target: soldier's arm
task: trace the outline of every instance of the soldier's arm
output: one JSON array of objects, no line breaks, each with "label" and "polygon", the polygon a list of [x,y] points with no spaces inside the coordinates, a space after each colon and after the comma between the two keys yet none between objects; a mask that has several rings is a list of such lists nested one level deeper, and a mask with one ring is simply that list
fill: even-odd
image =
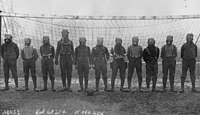
[{"label": "soldier's arm", "polygon": [[1,55],[4,60],[4,46],[5,48],[4,44],[2,45],[1,46]]},{"label": "soldier's arm", "polygon": [[128,47],[127,50],[127,57],[130,61],[130,47]]},{"label": "soldier's arm", "polygon": [[145,62],[147,62],[148,53],[147,52],[145,48],[142,55]]},{"label": "soldier's arm", "polygon": [[195,57],[197,57],[197,45],[195,45]]},{"label": "soldier's arm", "polygon": [[141,45],[140,48],[140,58],[142,58],[143,49]]},{"label": "soldier's arm", "polygon": [[42,57],[43,55],[42,56],[43,53],[41,47],[40,48],[40,53]]},{"label": "soldier's arm", "polygon": [[77,63],[77,59],[78,51],[78,47],[76,47],[75,50],[74,62],[75,66]]},{"label": "soldier's arm", "polygon": [[51,50],[52,54],[53,59],[55,56],[55,50],[53,46],[52,46]]},{"label": "soldier's arm", "polygon": [[58,40],[57,45],[56,52],[55,59],[58,59],[60,51],[60,42]]},{"label": "soldier's arm", "polygon": [[72,52],[72,57],[74,61],[74,50],[73,41],[71,46]]},{"label": "soldier's arm", "polygon": [[17,45],[18,44],[14,44],[16,45],[15,49],[16,55],[16,59],[18,59],[19,55],[19,49]]},{"label": "soldier's arm", "polygon": [[21,57],[23,61],[25,59],[25,55],[23,51],[23,48],[21,51]]},{"label": "soldier's arm", "polygon": [[105,50],[106,55],[106,59],[109,60],[110,56],[108,49],[105,47],[106,52]]},{"label": "soldier's arm", "polygon": [[156,57],[158,60],[160,53],[160,49],[157,47],[156,46],[157,50],[157,57]]},{"label": "soldier's arm", "polygon": [[174,52],[175,56],[174,56],[176,59],[177,55],[177,48],[174,44]]},{"label": "soldier's arm", "polygon": [[92,57],[91,56],[90,47],[88,47],[88,51],[87,54],[88,52],[89,61],[90,65],[92,62],[92,58],[91,60]]},{"label": "soldier's arm", "polygon": [[94,55],[96,55],[94,53],[94,49],[93,47],[91,54],[91,61],[93,65],[94,63],[94,57],[95,59]]},{"label": "soldier's arm", "polygon": [[164,45],[161,49],[161,58],[164,59],[165,55]]},{"label": "soldier's arm", "polygon": [[181,57],[183,60],[184,54],[184,46],[185,48],[184,44],[181,48]]},{"label": "soldier's arm", "polygon": [[38,54],[36,48],[33,49],[34,58],[35,62],[38,58]]}]

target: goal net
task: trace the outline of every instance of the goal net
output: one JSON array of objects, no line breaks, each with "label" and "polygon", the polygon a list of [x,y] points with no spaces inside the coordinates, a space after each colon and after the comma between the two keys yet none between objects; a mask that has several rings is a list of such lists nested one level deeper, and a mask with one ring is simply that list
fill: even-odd
[{"label": "goal net", "polygon": [[[70,32],[69,37],[74,43],[74,48],[79,45],[79,37],[86,37],[87,41],[87,45],[92,49],[96,44],[96,37],[104,37],[104,45],[110,50],[115,44],[115,38],[117,37],[122,38],[123,42],[123,46],[127,49],[128,46],[131,45],[133,36],[139,36],[139,43],[143,48],[147,47],[147,38],[153,37],[156,41],[156,46],[160,48],[166,43],[166,36],[170,35],[174,36],[174,40],[173,44],[177,46],[178,50],[177,65],[177,71],[179,71],[179,77],[181,74],[181,68],[180,49],[182,45],[186,42],[186,33],[194,33],[194,42],[200,47],[200,42],[198,39],[200,32],[200,15],[195,15],[163,16],[142,16],[128,17],[120,16],[116,17],[90,16],[34,16],[27,15],[8,14],[2,14],[2,44],[4,41],[4,34],[9,33],[13,35],[13,39],[18,45],[21,50],[24,46],[24,38],[28,37],[32,39],[32,45],[39,50],[39,48],[42,44],[42,37],[47,34],[50,38],[50,43],[56,48],[57,43],[61,38],[61,33],[62,29],[66,29]],[[55,73],[60,73],[59,67],[57,65],[55,68]],[[200,75],[198,71],[199,66],[197,62],[196,72],[198,77]],[[160,75],[162,75],[162,69],[159,70]],[[199,62],[199,55],[196,61]],[[36,70],[41,71],[40,67]],[[37,61],[38,65],[41,61]]]}]

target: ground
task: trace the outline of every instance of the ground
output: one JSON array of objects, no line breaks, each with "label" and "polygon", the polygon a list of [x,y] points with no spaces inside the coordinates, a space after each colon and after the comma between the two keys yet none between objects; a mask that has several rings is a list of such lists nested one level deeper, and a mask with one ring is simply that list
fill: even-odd
[{"label": "ground", "polygon": [[[31,77],[29,81],[30,91],[14,91],[14,82],[13,78],[10,82],[10,91],[0,92],[0,114],[11,115],[28,115],[91,115],[120,115],[147,114],[151,115],[158,114],[180,114],[187,115],[196,114],[200,114],[200,93],[196,93],[190,92],[191,87],[191,83],[188,75],[186,85],[186,90],[184,94],[178,93],[172,93],[168,91],[164,93],[162,92],[144,92],[142,93],[137,91],[137,78],[134,73],[134,77],[132,81],[133,86],[132,87],[133,92],[128,93],[119,91],[120,81],[118,78],[116,81],[116,87],[115,92],[103,92],[103,83],[102,79],[100,85],[102,90],[92,96],[87,96],[84,92],[80,93],[76,91],[80,88],[79,87],[76,71],[73,71],[73,77],[72,86],[73,92],[53,92],[49,89],[48,91],[44,92],[36,92],[32,91],[33,87]],[[94,88],[95,85],[94,72],[92,69],[90,72],[90,80],[89,87]],[[176,73],[175,88],[180,91],[180,73]],[[59,75],[57,72],[56,77],[56,88],[57,90],[61,89],[62,83]],[[158,89],[162,89],[162,77],[160,74],[157,85]],[[38,87],[42,88],[43,84],[41,76],[37,74],[38,78]],[[24,81],[22,76],[19,79],[20,88],[24,88]],[[0,76],[0,88],[4,88],[3,76]],[[196,85],[198,90],[200,90],[199,78],[197,77]],[[111,74],[109,70],[108,75],[108,83],[110,88],[110,78]],[[143,78],[143,88],[145,91],[145,75]],[[127,87],[127,80],[124,86]],[[50,80],[48,86],[50,89]],[[145,74],[143,71],[143,75]]]}]

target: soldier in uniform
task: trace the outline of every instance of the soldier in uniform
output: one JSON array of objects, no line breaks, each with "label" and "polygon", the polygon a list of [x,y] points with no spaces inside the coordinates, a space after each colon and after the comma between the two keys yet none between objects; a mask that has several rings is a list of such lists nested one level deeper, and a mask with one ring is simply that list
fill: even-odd
[{"label": "soldier in uniform", "polygon": [[18,84],[17,66],[17,60],[19,56],[19,49],[17,45],[17,44],[12,41],[12,37],[11,34],[5,34],[5,42],[6,43],[2,44],[1,49],[1,55],[3,59],[3,67],[4,71],[5,83],[5,88],[1,90],[3,91],[8,90],[9,90],[9,84],[8,86],[9,78],[9,70],[11,70],[13,78],[14,78],[15,86],[15,90],[18,91],[19,91]]},{"label": "soldier in uniform", "polygon": [[109,58],[109,54],[108,50],[103,44],[103,37],[98,37],[97,40],[97,44],[92,50],[92,54],[93,66],[94,64],[93,68],[95,69],[96,81],[96,91],[99,91],[99,87],[100,73],[102,73],[102,77],[104,82],[105,87],[104,90],[107,91],[107,61]]},{"label": "soldier in uniform", "polygon": [[25,83],[25,89],[24,89],[25,91],[28,90],[29,73],[29,69],[31,72],[31,74],[33,82],[34,87],[34,91],[38,91],[37,88],[37,81],[35,73],[36,73],[36,68],[35,63],[38,58],[38,54],[36,49],[31,46],[31,39],[29,38],[25,38],[25,46],[21,51],[21,57],[23,61],[23,67],[25,75],[24,77]]},{"label": "soldier in uniform", "polygon": [[154,38],[149,38],[148,41],[148,47],[144,49],[143,54],[143,58],[146,64],[146,81],[147,89],[149,90],[151,80],[151,78],[153,83],[152,88],[153,93],[155,91],[157,91],[156,88],[157,79],[158,69],[158,61],[157,61],[159,57],[159,48],[155,46],[155,42]]},{"label": "soldier in uniform", "polygon": [[171,43],[173,42],[173,36],[169,35],[168,35],[166,39],[166,43],[161,49],[162,66],[163,68],[163,90],[165,93],[166,89],[167,80],[168,74],[168,70],[169,72],[170,87],[170,91],[173,92],[174,92],[174,77],[176,65],[176,59],[175,59],[177,56],[177,49],[175,45]]},{"label": "soldier in uniform", "polygon": [[141,91],[142,81],[142,60],[141,62],[142,57],[142,53],[143,49],[142,46],[138,45],[139,40],[138,36],[134,36],[132,39],[132,45],[129,46],[127,52],[127,56],[129,61],[128,68],[128,88],[130,92],[131,90],[131,82],[133,73],[135,68],[136,68],[136,70],[138,78],[139,91]]},{"label": "soldier in uniform", "polygon": [[48,73],[51,81],[51,87],[52,91],[55,91],[54,86],[54,79],[55,81],[54,74],[54,66],[53,59],[55,54],[55,50],[53,46],[50,44],[49,40],[49,36],[43,36],[43,44],[40,48],[40,52],[42,57],[41,63],[42,67],[43,78],[44,84],[44,88],[40,91],[46,91],[47,89],[47,87]]},{"label": "soldier in uniform", "polygon": [[[80,45],[75,48],[75,65],[78,70],[79,80],[80,86],[80,90],[77,91],[79,92],[86,91],[88,87],[88,77],[90,65],[91,59],[90,50],[89,46],[86,46],[86,38],[84,37],[80,37],[79,39]],[[84,77],[85,85],[85,89],[83,89],[83,79]]]},{"label": "soldier in uniform", "polygon": [[[69,34],[68,30],[63,29],[61,33],[62,33],[62,38],[59,42],[58,40],[57,46],[55,60],[55,64],[58,65],[58,58],[60,55],[60,61],[61,77],[63,85],[63,89],[60,91],[64,91],[69,90],[67,91],[72,92],[71,85],[72,73],[72,69],[74,57],[74,51],[73,42],[68,38]],[[66,87],[66,69],[67,71],[67,82],[68,87]]]},{"label": "soldier in uniform", "polygon": [[193,42],[193,36],[195,36],[191,33],[188,33],[186,37],[186,41],[187,41],[186,43],[182,45],[181,50],[181,58],[183,59],[182,62],[182,69],[181,84],[181,89],[180,93],[183,93],[184,91],[184,83],[186,78],[187,72],[188,68],[189,69],[191,82],[192,82],[192,87],[191,91],[193,92],[197,92],[196,88],[195,87],[195,79],[196,81],[195,72],[196,63],[197,51],[197,47]]},{"label": "soldier in uniform", "polygon": [[116,79],[118,68],[120,73],[121,84],[120,91],[123,91],[123,88],[125,79],[125,75],[126,65],[124,58],[125,58],[126,51],[125,49],[122,45],[122,39],[120,38],[116,38],[115,40],[116,44],[113,49],[112,47],[111,49],[111,53],[113,58],[112,66],[112,70],[111,85],[111,90],[113,93],[115,84],[115,77]]}]

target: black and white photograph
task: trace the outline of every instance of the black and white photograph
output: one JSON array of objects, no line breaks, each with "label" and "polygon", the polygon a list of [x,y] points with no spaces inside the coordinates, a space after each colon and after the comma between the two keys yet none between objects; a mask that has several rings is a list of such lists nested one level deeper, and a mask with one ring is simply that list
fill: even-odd
[{"label": "black and white photograph", "polygon": [[156,115],[196,115],[200,114],[200,11],[200,0],[0,0],[0,115]]}]

